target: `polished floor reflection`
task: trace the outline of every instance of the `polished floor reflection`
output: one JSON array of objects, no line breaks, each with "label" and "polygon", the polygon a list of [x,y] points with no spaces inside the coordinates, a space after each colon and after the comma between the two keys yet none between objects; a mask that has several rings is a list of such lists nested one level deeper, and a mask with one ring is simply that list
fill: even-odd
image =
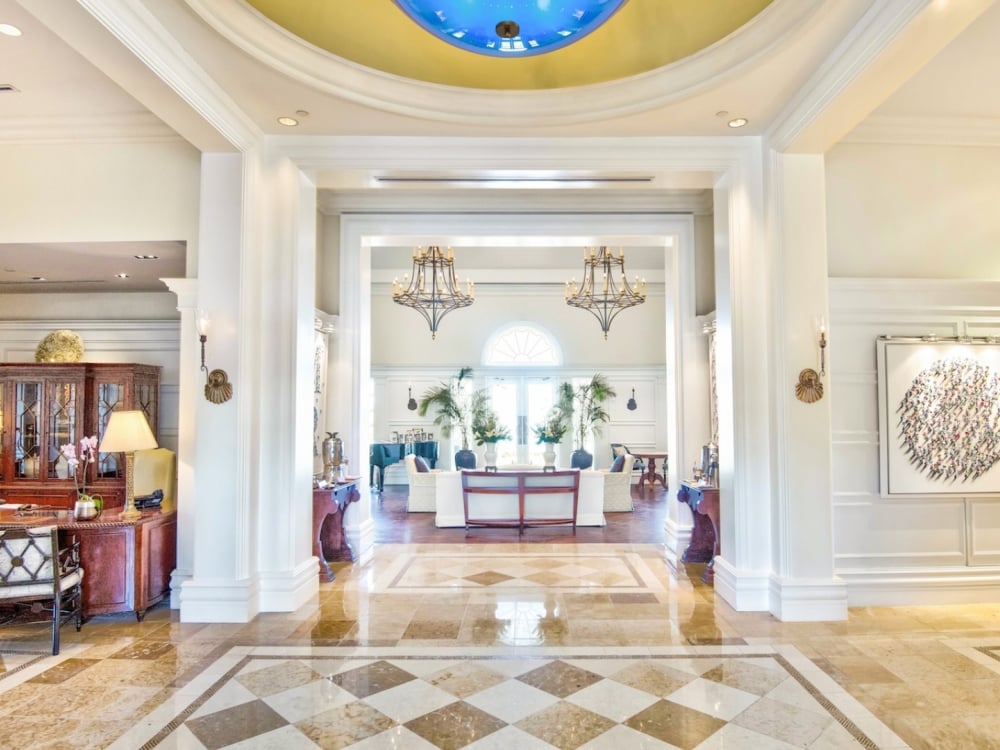
[{"label": "polished floor reflection", "polygon": [[558,543],[382,544],[367,563],[335,566],[337,581],[323,585],[315,602],[295,613],[262,615],[248,625],[182,625],[167,607],[156,607],[142,624],[125,615],[93,618],[80,633],[64,628],[62,654],[48,656],[45,626],[5,626],[0,632],[0,746],[7,748],[477,748],[700,748],[1000,748],[1000,606],[857,609],[841,623],[781,623],[764,614],[737,614],[700,581],[702,566],[671,568],[660,544],[576,544]]}]

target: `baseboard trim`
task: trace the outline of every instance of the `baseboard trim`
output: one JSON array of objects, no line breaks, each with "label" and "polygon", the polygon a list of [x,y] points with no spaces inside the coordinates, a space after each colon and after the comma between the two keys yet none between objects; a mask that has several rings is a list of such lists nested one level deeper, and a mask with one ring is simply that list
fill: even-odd
[{"label": "baseboard trim", "polygon": [[690,543],[693,526],[687,525],[680,525],[673,519],[668,516],[664,525],[664,543],[668,558],[673,560],[675,567],[680,560]]},{"label": "baseboard trim", "polygon": [[318,561],[315,556],[310,556],[291,571],[262,572],[259,577],[259,612],[287,612],[294,611],[305,604],[318,593],[319,580],[318,575],[319,570]]},{"label": "baseboard trim", "polygon": [[770,571],[744,571],[736,569],[721,556],[716,556],[714,560],[714,587],[717,595],[738,611],[769,611],[769,595]]},{"label": "baseboard trim", "polygon": [[183,583],[180,594],[180,621],[187,623],[248,623],[258,614],[258,594],[256,580],[224,580],[218,579],[206,580],[193,577]]},{"label": "baseboard trim", "polygon": [[968,604],[1000,602],[1000,568],[991,566],[982,568],[873,570],[859,571],[837,571],[837,576],[846,583],[848,606],[912,606],[942,604]]},{"label": "baseboard trim", "polygon": [[817,621],[846,621],[848,604],[846,583],[838,578],[826,579],[785,579],[775,576],[770,577],[770,612],[781,621],[794,622]]}]

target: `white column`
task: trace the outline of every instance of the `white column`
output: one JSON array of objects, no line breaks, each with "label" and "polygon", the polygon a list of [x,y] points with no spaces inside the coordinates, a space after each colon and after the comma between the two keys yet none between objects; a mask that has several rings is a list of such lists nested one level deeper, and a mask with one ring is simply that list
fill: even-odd
[{"label": "white column", "polygon": [[258,285],[255,297],[256,337],[259,349],[258,450],[255,472],[259,486],[256,541],[261,611],[294,611],[318,592],[318,565],[312,546],[313,396],[316,242],[316,187],[288,158],[267,151],[260,160],[254,209],[259,222]]},{"label": "white column", "polygon": [[251,446],[253,389],[250,356],[246,342],[252,331],[253,319],[244,314],[252,302],[247,291],[248,268],[244,253],[245,234],[244,217],[246,176],[242,154],[206,154],[202,156],[197,307],[204,309],[212,320],[206,343],[207,369],[225,369],[234,388],[233,398],[222,405],[208,402],[197,387],[194,406],[193,498],[192,548],[193,552],[191,577],[183,583],[179,594],[182,622],[247,622],[257,613],[256,579],[252,559]]},{"label": "white column", "polygon": [[194,504],[195,490],[195,415],[198,399],[202,397],[202,380],[200,376],[200,346],[195,324],[198,287],[197,279],[171,278],[162,280],[177,297],[177,309],[181,313],[179,367],[177,470],[177,554],[176,567],[171,576],[171,609],[179,609],[182,585],[193,575],[195,520]]},{"label": "white column", "polygon": [[778,481],[775,486],[774,531],[774,574],[771,581],[770,611],[782,620],[826,620],[847,619],[847,585],[833,574],[833,548],[831,470],[832,443],[829,377],[823,377],[824,395],[818,402],[806,403],[795,397],[799,374],[805,367],[821,372],[818,322],[828,320],[828,284],[826,238],[825,172],[823,155],[791,155],[771,152],[768,174],[772,243],[776,260],[775,287],[775,438]]},{"label": "white column", "polygon": [[764,233],[761,169],[759,151],[752,156],[742,152],[740,163],[730,170],[714,191],[715,219],[717,327],[716,331],[721,552],[715,561],[715,589],[720,596],[738,611],[767,610],[771,563],[771,526],[773,483],[772,369],[769,353],[773,343],[771,325],[771,261]]}]

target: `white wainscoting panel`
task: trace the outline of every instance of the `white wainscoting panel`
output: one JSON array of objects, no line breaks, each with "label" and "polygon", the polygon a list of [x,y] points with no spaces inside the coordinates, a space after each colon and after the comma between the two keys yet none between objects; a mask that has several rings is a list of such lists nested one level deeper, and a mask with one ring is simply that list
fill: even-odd
[{"label": "white wainscoting panel", "polygon": [[968,521],[968,532],[969,544],[968,565],[973,566],[982,566],[987,565],[1000,566],[1000,498],[984,498],[966,498]]}]

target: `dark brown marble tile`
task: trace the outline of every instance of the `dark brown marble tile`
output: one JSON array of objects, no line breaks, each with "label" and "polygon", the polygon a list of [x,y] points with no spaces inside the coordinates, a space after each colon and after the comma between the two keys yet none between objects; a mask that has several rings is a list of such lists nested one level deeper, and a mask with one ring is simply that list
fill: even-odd
[{"label": "dark brown marble tile", "polygon": [[404,725],[410,730],[443,750],[458,750],[506,726],[505,722],[481,710],[462,701],[458,701],[407,722]]},{"label": "dark brown marble tile", "polygon": [[255,700],[187,721],[186,726],[208,750],[216,750],[231,744],[237,743],[284,726],[289,723],[262,700]]},{"label": "dark brown marble tile", "polygon": [[501,582],[512,580],[512,576],[494,571],[484,571],[473,575],[465,576],[465,580],[485,586],[491,586]]},{"label": "dark brown marble tile", "polygon": [[70,658],[46,670],[30,679],[29,682],[53,684],[59,684],[92,666],[100,663],[99,660],[88,659]]},{"label": "dark brown marble tile", "polygon": [[558,660],[518,676],[518,680],[538,689],[545,691],[560,698],[564,698],[603,679],[600,675]]},{"label": "dark brown marble tile", "polygon": [[375,661],[377,662],[341,673],[330,675],[328,679],[358,697],[362,698],[397,686],[415,679],[415,676],[386,661]]},{"label": "dark brown marble tile", "polygon": [[157,659],[172,652],[176,648],[172,643],[160,641],[151,641],[141,640],[133,643],[108,657],[114,659],[145,659],[152,660]]},{"label": "dark brown marble tile", "polygon": [[622,723],[626,726],[654,737],[684,750],[689,750],[695,747],[724,726],[726,722],[690,708],[665,700],[661,700]]},{"label": "dark brown marble tile", "polygon": [[403,633],[402,640],[453,640],[458,638],[462,622],[454,620],[436,620],[432,621],[416,620],[411,622]]}]

